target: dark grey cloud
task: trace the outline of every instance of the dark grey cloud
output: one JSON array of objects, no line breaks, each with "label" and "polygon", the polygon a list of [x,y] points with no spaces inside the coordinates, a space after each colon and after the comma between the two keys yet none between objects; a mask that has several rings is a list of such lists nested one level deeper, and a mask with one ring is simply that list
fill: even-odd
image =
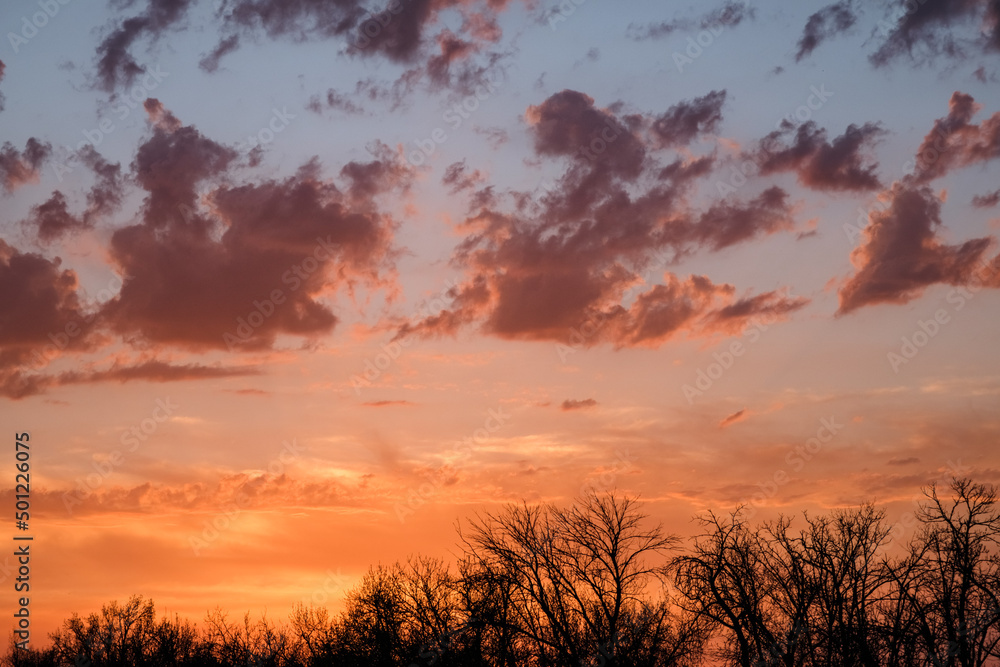
[{"label": "dark grey cloud", "polygon": [[715,132],[722,119],[721,109],[725,102],[727,94],[725,90],[711,92],[701,97],[675,104],[653,122],[652,129],[660,141],[661,145],[667,147],[683,146],[689,144],[697,135]]},{"label": "dark grey cloud", "polygon": [[755,19],[756,11],[747,0],[728,0],[725,4],[709,11],[696,18],[678,18],[644,25],[630,24],[627,31],[627,37],[637,41],[665,38],[679,31],[706,30],[718,31],[722,29],[734,27],[745,21]]},{"label": "dark grey cloud", "polygon": [[880,23],[873,36],[874,40],[884,40],[868,58],[875,67],[883,67],[905,56],[918,64],[940,57],[963,59],[979,53],[994,53],[1000,49],[1000,0],[927,0],[920,2],[913,0],[894,0],[888,3],[888,14]]},{"label": "dark grey cloud", "polygon": [[23,151],[19,151],[9,142],[5,142],[0,149],[0,183],[8,194],[23,185],[39,181],[41,167],[51,154],[52,146],[31,136],[27,141]]},{"label": "dark grey cloud", "polygon": [[810,15],[803,29],[803,33],[797,45],[796,61],[800,61],[809,55],[823,42],[850,29],[857,21],[853,0],[841,0],[825,7]]},{"label": "dark grey cloud", "polygon": [[[886,132],[876,123],[867,123],[861,126],[849,125],[843,134],[828,142],[826,131],[810,121],[796,127],[786,122],[782,128],[769,134],[752,154],[758,164],[762,175],[788,171],[794,171],[803,185],[820,191],[868,191],[883,187],[876,173],[878,165],[873,161],[866,163],[866,153],[873,145],[876,139]],[[790,133],[794,137],[788,141]]]}]

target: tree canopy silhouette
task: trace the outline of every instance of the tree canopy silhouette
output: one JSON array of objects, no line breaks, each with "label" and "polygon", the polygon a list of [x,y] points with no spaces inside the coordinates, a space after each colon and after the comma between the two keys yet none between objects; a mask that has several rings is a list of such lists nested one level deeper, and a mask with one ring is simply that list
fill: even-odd
[{"label": "tree canopy silhouette", "polygon": [[158,666],[379,667],[581,667],[691,667],[702,665],[810,667],[885,666],[983,667],[1000,663],[1000,517],[995,486],[956,478],[946,492],[930,485],[913,517],[917,528],[907,543],[899,544],[884,511],[871,503],[818,516],[786,517],[751,525],[740,508],[730,514],[701,516],[702,533],[686,543],[649,522],[636,498],[616,493],[590,492],[566,508],[548,504],[512,504],[460,524],[456,563],[414,555],[405,563],[373,566],[346,596],[341,613],[334,615],[324,607],[298,605],[282,624],[245,614],[235,620],[219,608],[208,612],[201,627],[180,617],[157,617],[153,601],[136,595],[123,603],[111,602],[85,617],[74,614],[50,635],[49,646],[24,650],[10,646],[4,665],[108,667]]}]

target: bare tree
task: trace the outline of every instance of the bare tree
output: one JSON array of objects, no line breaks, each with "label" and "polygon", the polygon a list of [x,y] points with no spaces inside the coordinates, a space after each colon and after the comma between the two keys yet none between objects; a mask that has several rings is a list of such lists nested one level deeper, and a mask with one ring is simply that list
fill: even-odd
[{"label": "bare tree", "polygon": [[778,562],[795,562],[788,579],[798,582],[795,624],[802,625],[801,642],[812,664],[835,666],[855,665],[869,667],[881,666],[884,640],[878,605],[885,595],[889,578],[879,552],[890,532],[884,521],[884,513],[869,503],[857,509],[833,511],[830,515],[814,518],[805,515],[806,527],[793,539],[788,532],[788,522],[779,522],[776,529],[768,532],[779,553]]},{"label": "bare tree", "polygon": [[776,584],[768,563],[769,547],[759,535],[747,525],[738,509],[725,520],[712,513],[700,518],[707,531],[696,539],[689,553],[676,558],[672,564],[675,585],[680,593],[682,606],[697,617],[707,620],[721,637],[722,644],[717,651],[724,660],[745,667],[775,664],[794,664],[794,647],[803,627],[776,617],[771,604]]},{"label": "bare tree", "polygon": [[300,602],[293,610],[290,616],[291,630],[297,641],[294,651],[295,658],[303,664],[308,665],[328,664],[332,662],[337,641],[337,625],[326,608],[312,605],[307,607]]},{"label": "bare tree", "polygon": [[652,606],[646,595],[647,586],[665,573],[666,552],[676,546],[677,538],[663,534],[661,526],[644,527],[646,517],[639,511],[636,499],[609,494],[601,497],[592,492],[570,508],[562,509],[549,505],[510,505],[500,512],[472,521],[468,535],[461,535],[468,556],[486,571],[500,576],[512,595],[510,624],[521,642],[528,644],[538,664],[576,666],[596,661],[608,666],[626,665],[621,645],[636,619],[645,618],[642,611]]},{"label": "bare tree", "polygon": [[824,665],[832,667],[843,665],[880,666],[884,640],[877,606],[884,597],[889,579],[878,553],[888,534],[883,513],[867,504],[858,509],[837,511],[817,519],[804,515],[804,527],[796,532],[789,517],[751,527],[742,518],[739,510],[724,520],[711,513],[702,520],[707,532],[697,538],[691,551],[673,562],[674,579],[686,608],[712,624],[721,643],[718,653],[725,661],[745,667],[760,665]]},{"label": "bare tree", "polygon": [[54,646],[60,658],[71,661],[81,658],[89,662],[107,665],[124,665],[133,664],[144,657],[146,645],[151,637],[155,617],[153,602],[136,595],[123,604],[113,601],[103,606],[100,613],[92,613],[85,619],[75,614],[65,622],[63,627],[53,635]]},{"label": "bare tree", "polygon": [[103,606],[99,613],[92,613],[84,619],[75,614],[65,621],[61,628],[51,633],[53,664],[83,664],[96,666],[156,665],[192,664],[205,657],[205,647],[194,626],[178,617],[157,619],[153,601],[136,594],[123,604],[113,601]]},{"label": "bare tree", "polygon": [[467,623],[457,595],[457,583],[444,560],[416,556],[410,558],[405,566],[398,566],[399,580],[406,617],[407,634],[411,643],[424,647],[423,651],[434,651],[443,654],[447,651],[445,644],[450,646]]},{"label": "bare tree", "polygon": [[370,568],[358,586],[347,594],[346,607],[340,622],[340,644],[338,653],[344,664],[369,665],[373,667],[391,667],[403,663],[412,650],[404,628],[407,617],[407,608],[401,586],[399,568],[380,566]]},{"label": "bare tree", "polygon": [[256,621],[252,620],[249,612],[245,613],[241,622],[233,622],[228,619],[228,615],[219,608],[206,615],[207,632],[205,637],[211,646],[214,657],[222,664],[237,665],[252,665],[260,667],[278,667],[286,664],[290,655],[293,651],[294,642],[287,629],[276,625],[263,616]]},{"label": "bare tree", "polygon": [[569,507],[521,503],[475,518],[459,537],[464,553],[455,570],[444,560],[415,556],[403,564],[373,567],[346,597],[344,611],[334,617],[326,608],[296,606],[286,627],[245,615],[233,622],[219,609],[209,613],[203,631],[181,618],[157,618],[152,601],[136,595],[124,603],[112,602],[85,617],[74,614],[53,634],[48,648],[9,649],[1,665],[107,667],[143,666],[368,667],[686,667],[711,663],[749,667],[980,667],[1000,663],[1000,523],[995,487],[957,478],[944,496],[932,485],[916,515],[921,527],[901,555],[883,553],[889,535],[884,512],[872,505],[749,525],[740,513],[702,516],[703,532],[677,555],[678,540],[648,522],[633,497],[591,493]]},{"label": "bare tree", "polygon": [[506,578],[502,571],[493,568],[488,564],[465,557],[459,564],[458,593],[461,605],[467,614],[467,639],[471,654],[479,656],[480,663],[498,667],[518,667],[527,664],[530,654],[517,630],[515,622],[516,612],[511,588],[505,584]]},{"label": "bare tree", "polygon": [[950,486],[951,499],[942,499],[934,485],[925,491],[926,501],[916,514],[923,527],[909,548],[909,554],[894,571],[895,594],[916,620],[916,634],[927,664],[951,667],[980,667],[997,654],[1000,643],[1000,599],[1000,562],[995,551],[1000,530],[1000,517],[995,508],[997,493],[995,487],[974,482],[969,479],[954,479]]}]

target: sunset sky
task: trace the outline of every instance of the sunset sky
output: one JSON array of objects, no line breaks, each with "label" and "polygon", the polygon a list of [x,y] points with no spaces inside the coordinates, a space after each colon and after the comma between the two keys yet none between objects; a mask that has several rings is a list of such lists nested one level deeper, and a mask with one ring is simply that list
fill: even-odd
[{"label": "sunset sky", "polygon": [[[197,622],[214,606],[283,620],[297,601],[332,605],[375,563],[457,553],[455,522],[510,501],[567,503],[589,487],[640,495],[647,513],[680,535],[696,533],[695,514],[749,504],[757,520],[875,500],[904,528],[921,487],[957,472],[1000,483],[1000,293],[1000,4],[995,0],[801,2],[643,2],[508,0],[12,0],[0,6],[0,412],[6,433],[30,432],[33,645],[67,616],[138,592]],[[5,618],[14,607],[12,556],[0,561]],[[4,506],[14,511],[11,446]]]}]

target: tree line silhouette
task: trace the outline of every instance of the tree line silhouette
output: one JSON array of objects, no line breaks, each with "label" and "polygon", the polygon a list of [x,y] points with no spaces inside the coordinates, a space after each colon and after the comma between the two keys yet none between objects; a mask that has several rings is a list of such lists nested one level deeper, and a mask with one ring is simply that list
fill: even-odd
[{"label": "tree line silhouette", "polygon": [[98,612],[66,619],[45,648],[10,649],[2,660],[8,665],[138,666],[143,665],[235,666],[455,667],[681,667],[709,665],[808,667],[887,666],[977,667],[1000,663],[1000,525],[996,487],[955,478],[945,493],[928,486],[914,516],[914,531],[904,544],[894,537],[884,510],[868,504],[815,517],[783,518],[751,525],[742,511],[701,517],[702,533],[687,543],[648,523],[635,497],[591,492],[567,508],[522,503],[474,518],[458,530],[461,555],[455,564],[420,556],[389,566],[374,566],[348,594],[339,616],[320,606],[297,606],[286,623],[276,624],[265,617],[232,619],[220,609],[208,613],[201,628],[182,618],[157,617],[153,601],[136,595],[124,603],[110,602]]}]

